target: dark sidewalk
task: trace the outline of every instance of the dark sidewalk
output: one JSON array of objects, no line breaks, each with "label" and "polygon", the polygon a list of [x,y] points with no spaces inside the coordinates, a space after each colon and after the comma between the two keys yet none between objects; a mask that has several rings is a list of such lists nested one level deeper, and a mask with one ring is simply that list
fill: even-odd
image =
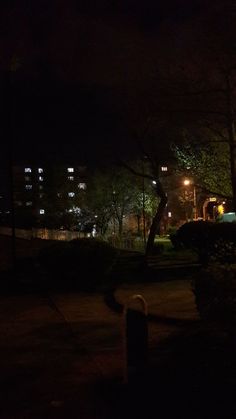
[{"label": "dark sidewalk", "polygon": [[236,380],[234,353],[225,334],[200,323],[195,308],[189,281],[176,281],[152,284],[136,284],[120,287],[115,294],[115,298],[121,305],[134,293],[142,293],[149,304],[149,367],[142,382],[137,380],[128,386],[123,384],[123,366],[122,315],[113,311],[105,304],[103,294],[94,295],[70,293],[59,294],[35,293],[1,294],[0,301],[1,340],[1,407],[0,417],[4,419],[67,418],[102,419],[123,417],[136,418],[205,418],[235,418],[235,408],[234,395]]}]

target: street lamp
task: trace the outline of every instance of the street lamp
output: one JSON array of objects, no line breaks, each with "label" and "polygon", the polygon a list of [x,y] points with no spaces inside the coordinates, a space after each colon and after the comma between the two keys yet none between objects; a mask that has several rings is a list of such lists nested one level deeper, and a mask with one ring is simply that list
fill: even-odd
[{"label": "street lamp", "polygon": [[[196,222],[197,218],[197,205],[196,192],[196,188],[194,184],[193,185],[193,218]],[[184,186],[188,186],[192,184],[192,181],[191,180],[186,178],[183,182]]]}]

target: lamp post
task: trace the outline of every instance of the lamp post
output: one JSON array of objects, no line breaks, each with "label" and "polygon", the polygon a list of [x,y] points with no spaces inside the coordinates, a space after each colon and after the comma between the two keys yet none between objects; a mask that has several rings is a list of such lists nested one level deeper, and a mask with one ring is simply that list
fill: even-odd
[{"label": "lamp post", "polygon": [[[193,185],[193,218],[196,222],[197,218],[197,205],[196,192],[196,188],[194,184]],[[188,186],[192,184],[191,180],[189,179],[184,179],[183,184],[185,185],[183,186]]]}]

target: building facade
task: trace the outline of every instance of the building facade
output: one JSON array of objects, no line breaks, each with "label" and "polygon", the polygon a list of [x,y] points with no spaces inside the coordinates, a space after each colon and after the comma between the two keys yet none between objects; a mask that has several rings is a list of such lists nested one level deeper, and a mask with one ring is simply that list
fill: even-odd
[{"label": "building facade", "polygon": [[83,199],[83,195],[86,188],[86,167],[82,166],[67,164],[50,166],[39,165],[22,165],[13,167],[13,188],[14,204],[16,223],[25,226],[50,224],[50,219],[52,227],[55,223],[55,227],[60,224],[68,218],[80,212]]}]

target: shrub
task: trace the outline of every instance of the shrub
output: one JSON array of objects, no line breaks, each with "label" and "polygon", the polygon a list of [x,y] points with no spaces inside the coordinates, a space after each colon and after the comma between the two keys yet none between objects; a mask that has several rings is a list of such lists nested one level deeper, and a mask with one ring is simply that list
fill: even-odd
[{"label": "shrub", "polygon": [[234,263],[236,260],[236,223],[230,223],[226,222],[222,223],[217,223],[202,221],[197,222],[189,222],[180,227],[177,233],[177,240],[186,247],[194,250],[198,253],[200,262],[206,265],[210,260],[223,263]]},{"label": "shrub", "polygon": [[76,239],[69,242],[58,242],[51,245],[41,251],[39,257],[39,261],[44,270],[50,274],[51,274],[53,279],[74,280],[81,290],[95,290],[98,286],[102,284],[109,273],[115,261],[116,255],[116,250],[107,243],[94,239]]},{"label": "shrub", "polygon": [[198,275],[193,282],[193,290],[195,297],[195,302],[201,318],[205,320],[213,320],[222,323],[227,327],[229,331],[235,326],[236,314],[236,265],[232,265],[228,267],[217,264],[214,264],[206,269]]},{"label": "shrub", "polygon": [[182,225],[177,232],[177,239],[180,244],[181,242],[183,246],[194,250],[198,253],[199,261],[205,265],[208,261],[210,255],[211,245],[211,234],[213,223],[205,221],[192,221]]},{"label": "shrub", "polygon": [[218,262],[225,264],[230,264],[236,262],[236,223],[222,222],[224,223],[215,223],[212,229],[211,240],[211,255],[212,259]]}]

